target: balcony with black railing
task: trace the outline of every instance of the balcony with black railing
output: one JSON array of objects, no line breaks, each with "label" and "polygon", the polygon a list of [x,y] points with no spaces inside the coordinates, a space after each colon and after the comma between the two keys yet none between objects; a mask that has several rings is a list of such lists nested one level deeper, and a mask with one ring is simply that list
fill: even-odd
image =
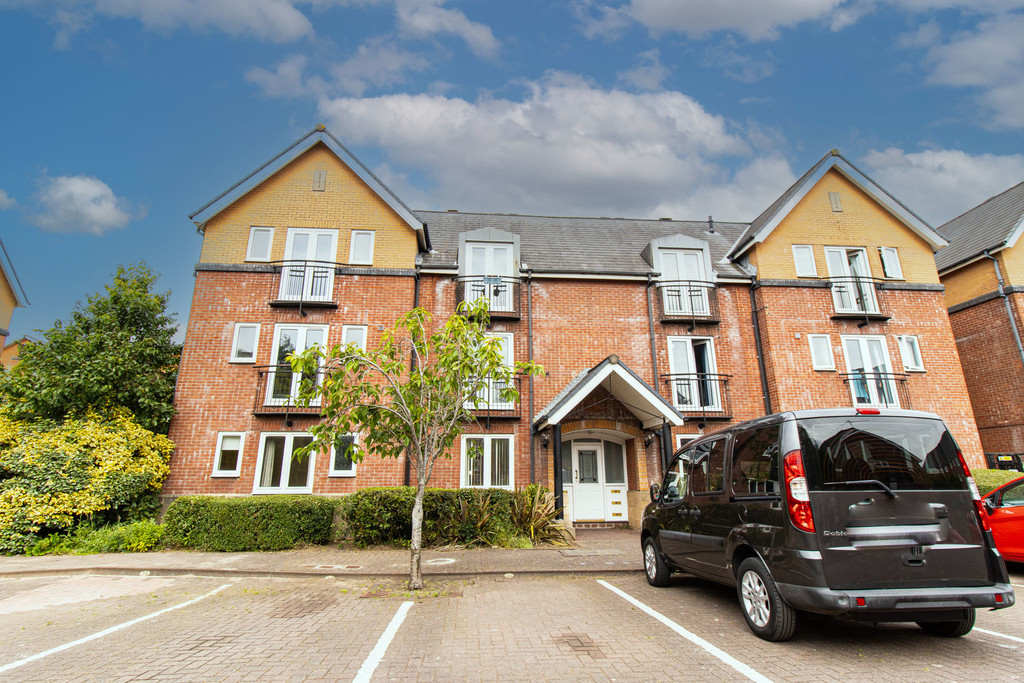
[{"label": "balcony with black railing", "polygon": [[521,387],[521,377],[516,376],[511,379],[511,383],[495,380],[485,380],[484,384],[476,394],[476,400],[468,400],[464,406],[478,418],[504,418],[517,419],[521,417],[521,404],[520,400],[510,401],[503,398],[502,393],[505,388],[511,386],[519,391]]},{"label": "balcony with black railing", "polygon": [[865,277],[840,277],[828,279],[833,301],[833,319],[863,320],[861,326],[874,322],[883,322],[891,318],[885,296],[879,290],[882,281]]},{"label": "balcony with black railing", "polygon": [[489,303],[489,314],[491,319],[513,319],[518,320],[520,316],[520,281],[518,277],[502,276],[484,276],[474,275],[456,277],[458,287],[457,298],[458,303],[466,301],[475,301],[481,298],[487,299]]},{"label": "balcony with black railing", "polygon": [[876,372],[852,372],[838,375],[846,386],[853,407],[882,408],[897,408],[908,409],[912,408],[909,392],[907,386],[907,375],[900,373]]},{"label": "balcony with black railing", "polygon": [[678,281],[660,281],[656,283],[659,315],[662,322],[688,322],[691,328],[698,323],[705,324],[719,323],[720,319],[716,283],[704,281],[680,280]]},{"label": "balcony with black railing", "polygon": [[[253,414],[257,416],[272,416],[276,415],[289,416],[316,416],[320,414],[320,405],[318,400],[310,405],[300,405],[298,399],[300,382],[306,375],[294,372],[288,363],[276,365],[255,366],[256,380],[254,395]],[[315,376],[318,383],[323,373],[318,371]]]},{"label": "balcony with black railing", "polygon": [[275,271],[280,273],[280,278],[277,298],[269,303],[274,307],[322,308],[336,308],[337,304],[333,298],[333,288],[338,264],[332,262],[311,260],[288,260],[271,263]]},{"label": "balcony with black railing", "polygon": [[728,383],[731,375],[715,373],[675,373],[662,376],[668,388],[670,402],[684,417],[698,418],[702,421],[720,419],[731,419],[732,411]]}]

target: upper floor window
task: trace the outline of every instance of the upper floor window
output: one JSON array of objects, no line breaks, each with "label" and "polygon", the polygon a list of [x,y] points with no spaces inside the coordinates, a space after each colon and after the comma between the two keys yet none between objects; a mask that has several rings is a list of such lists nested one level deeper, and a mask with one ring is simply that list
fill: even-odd
[{"label": "upper floor window", "polygon": [[[515,407],[513,403],[503,399],[501,393],[508,385],[504,382],[488,378],[477,392],[476,397],[480,400],[474,405],[473,401],[467,402],[466,408],[480,410],[510,410]],[[514,336],[510,333],[488,333],[487,337],[499,340],[503,364],[507,367],[513,367],[513,348]]]},{"label": "upper floor window", "polygon": [[903,273],[897,249],[893,247],[880,247],[879,250],[884,277],[891,279],[903,279]]},{"label": "upper floor window", "polygon": [[253,363],[255,359],[260,326],[258,323],[236,323],[234,327],[234,331],[231,350],[230,362],[247,363]]},{"label": "upper floor window", "polygon": [[278,325],[275,329],[273,348],[274,352],[273,359],[275,365],[270,369],[266,405],[291,405],[297,399],[302,375],[293,372],[287,358],[289,354],[298,354],[312,347],[325,344],[328,327],[324,326]]},{"label": "upper floor window", "polygon": [[904,369],[908,371],[924,371],[923,361],[921,355],[919,341],[917,336],[907,335],[902,335],[897,337],[899,348]]},{"label": "upper floor window", "polygon": [[369,230],[354,230],[351,235],[351,239],[349,257],[349,264],[372,265],[373,261],[373,257],[375,233]]},{"label": "upper floor window", "polygon": [[825,247],[824,249],[830,278],[832,282],[832,292],[836,313],[878,313],[878,307],[865,248]]},{"label": "upper floor window", "polygon": [[829,335],[825,334],[808,334],[808,340],[811,354],[812,364],[812,369],[817,370],[835,370],[835,365]]},{"label": "upper floor window", "polygon": [[465,244],[466,260],[464,271],[466,278],[465,300],[488,299],[490,310],[497,311],[512,311],[514,306],[513,294],[515,290],[513,286],[513,244],[496,242],[469,242]]},{"label": "upper floor window", "polygon": [[721,410],[721,396],[712,339],[699,337],[668,337],[671,391],[673,404],[678,410],[687,411],[707,409],[712,410]]},{"label": "upper floor window", "polygon": [[885,337],[877,336],[858,335],[841,337],[845,356],[854,407],[899,407],[897,389]]},{"label": "upper floor window", "polygon": [[708,289],[708,281],[703,250],[692,249],[677,249],[663,248],[659,250],[662,284],[661,288],[666,315],[688,315],[705,316],[709,315]]},{"label": "upper floor window", "polygon": [[342,344],[354,343],[361,351],[366,351],[367,331],[367,326],[361,325],[344,325],[342,329]]},{"label": "upper floor window", "polygon": [[792,248],[794,259],[796,275],[799,277],[817,277],[816,265],[812,245],[801,245],[793,244]]},{"label": "upper floor window", "polygon": [[330,301],[332,296],[334,267],[337,252],[336,248],[337,230],[288,229],[285,253],[286,262],[282,270],[279,298],[283,300],[296,301]]},{"label": "upper floor window", "polygon": [[269,261],[271,257],[274,229],[273,227],[258,227],[254,226],[250,230],[249,240],[246,257],[246,261]]}]

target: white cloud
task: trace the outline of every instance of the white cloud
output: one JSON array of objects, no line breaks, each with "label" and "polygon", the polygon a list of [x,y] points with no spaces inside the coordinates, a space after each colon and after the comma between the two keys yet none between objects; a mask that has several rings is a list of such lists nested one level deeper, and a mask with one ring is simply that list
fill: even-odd
[{"label": "white cloud", "polygon": [[991,197],[1024,180],[1024,154],[1001,155],[989,154],[972,155],[959,150],[937,149],[911,153],[894,147],[870,152],[861,160],[865,170],[879,183],[913,210],[936,227]]},{"label": "white cloud", "polygon": [[252,67],[246,72],[245,77],[247,81],[258,86],[265,97],[279,97],[292,98],[310,94],[310,89],[302,78],[308,59],[303,55],[296,54],[288,57],[278,63],[273,71],[268,70],[261,67]]},{"label": "white cloud", "polygon": [[451,34],[462,39],[477,56],[491,57],[497,54],[500,44],[489,27],[484,24],[469,20],[463,12],[441,7],[445,0],[397,0],[396,8],[399,31],[403,34],[421,38],[432,37],[439,34]]},{"label": "white cloud", "polygon": [[144,210],[134,208],[127,200],[117,197],[109,186],[98,178],[83,175],[46,178],[35,196],[39,211],[29,216],[31,222],[42,229],[55,232],[101,235],[108,231],[124,227],[132,220],[141,219],[145,214]]},{"label": "white cloud", "polygon": [[369,40],[358,48],[357,53],[347,60],[334,66],[330,70],[336,84],[345,92],[361,96],[369,86],[382,87],[403,83],[407,73],[411,71],[420,72],[430,68],[430,63],[422,56],[402,50],[382,37]]},{"label": "white cloud", "polygon": [[826,19],[844,0],[777,0],[752,2],[748,0],[718,0],[711,2],[704,0],[631,0],[626,13],[653,33],[678,32],[693,37],[702,37],[709,33],[717,31],[732,31],[742,34],[751,40],[775,39],[780,29],[807,21]]},{"label": "white cloud", "polygon": [[13,208],[17,205],[17,203],[14,198],[9,195],[6,191],[0,189],[0,210],[5,210]]},{"label": "white cloud", "polygon": [[[748,212],[761,211],[794,180],[784,162],[750,163],[736,176],[728,170],[729,162],[751,157],[751,143],[741,129],[702,108],[698,102],[680,92],[636,93],[600,89],[574,76],[552,72],[539,82],[532,82],[521,100],[480,98],[474,102],[437,95],[391,95],[373,98],[323,99],[320,114],[353,145],[377,145],[385,151],[389,166],[426,175],[433,185],[427,194],[436,207],[557,214],[659,216],[668,202],[700,217],[715,212],[732,219],[753,218]],[[724,186],[733,191],[715,194],[707,189]]]},{"label": "white cloud", "polygon": [[661,63],[658,48],[638,54],[639,62],[636,66],[618,73],[617,80],[621,83],[630,85],[640,90],[652,91],[661,89],[663,82],[671,73],[669,69]]},{"label": "white cloud", "polygon": [[706,51],[702,61],[705,66],[716,67],[722,71],[725,76],[741,82],[753,83],[771,76],[775,71],[775,67],[767,61],[758,59],[742,54],[736,50],[736,41],[728,38],[720,44],[709,47]]},{"label": "white cloud", "polygon": [[66,10],[57,10],[49,23],[57,28],[53,45],[55,49],[62,50],[66,50],[70,49],[71,37],[87,28],[90,22],[88,15],[83,13]]}]

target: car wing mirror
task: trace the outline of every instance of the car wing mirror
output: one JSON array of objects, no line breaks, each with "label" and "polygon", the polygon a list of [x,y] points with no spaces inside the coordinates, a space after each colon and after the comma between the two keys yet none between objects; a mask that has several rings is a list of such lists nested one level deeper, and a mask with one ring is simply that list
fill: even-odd
[{"label": "car wing mirror", "polygon": [[993,498],[985,498],[982,502],[984,508],[989,515],[993,514],[995,507],[996,507]]},{"label": "car wing mirror", "polygon": [[650,498],[652,502],[658,502],[660,498],[660,487],[658,483],[651,483],[649,490]]}]

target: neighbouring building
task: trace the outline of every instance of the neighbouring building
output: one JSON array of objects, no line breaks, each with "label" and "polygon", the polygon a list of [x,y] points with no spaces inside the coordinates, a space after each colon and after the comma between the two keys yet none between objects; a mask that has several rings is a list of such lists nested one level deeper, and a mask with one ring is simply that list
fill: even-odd
[{"label": "neighbouring building", "polygon": [[20,351],[23,346],[34,341],[30,336],[23,336],[18,339],[4,344],[0,350],[0,364],[4,369],[9,370],[13,368],[20,360]]},{"label": "neighbouring building", "polygon": [[501,339],[509,362],[530,358],[545,367],[545,376],[521,379],[519,403],[504,404],[495,388],[447,460],[438,461],[432,486],[517,488],[538,481],[561,493],[567,517],[578,523],[625,523],[638,520],[651,482],[660,478],[664,462],[674,448],[702,433],[773,411],[841,405],[913,408],[937,412],[946,419],[970,463],[980,465],[982,453],[933,256],[947,241],[837,153],[832,151],[752,223],[564,217],[411,210],[321,125],[307,135],[191,216],[204,239],[179,374],[171,436],[177,445],[163,494],[347,493],[363,487],[408,483],[406,463],[369,457],[354,466],[341,451],[298,460],[288,456],[307,441],[319,409],[295,406],[296,379],[282,361],[291,351],[347,341],[372,346],[401,313],[422,305],[439,321],[454,313],[459,300],[487,297],[492,311],[490,333]]},{"label": "neighbouring building", "polygon": [[991,198],[937,229],[951,244],[936,255],[937,270],[946,289],[946,303],[982,444],[990,467],[1022,469],[1021,456],[1024,452],[1024,350],[1022,344],[1024,305],[1024,244],[1019,243],[1024,226],[1024,182]]},{"label": "neighbouring building", "polygon": [[9,328],[15,308],[28,306],[29,302],[3,244],[0,241],[0,348],[5,347],[9,334]]}]

